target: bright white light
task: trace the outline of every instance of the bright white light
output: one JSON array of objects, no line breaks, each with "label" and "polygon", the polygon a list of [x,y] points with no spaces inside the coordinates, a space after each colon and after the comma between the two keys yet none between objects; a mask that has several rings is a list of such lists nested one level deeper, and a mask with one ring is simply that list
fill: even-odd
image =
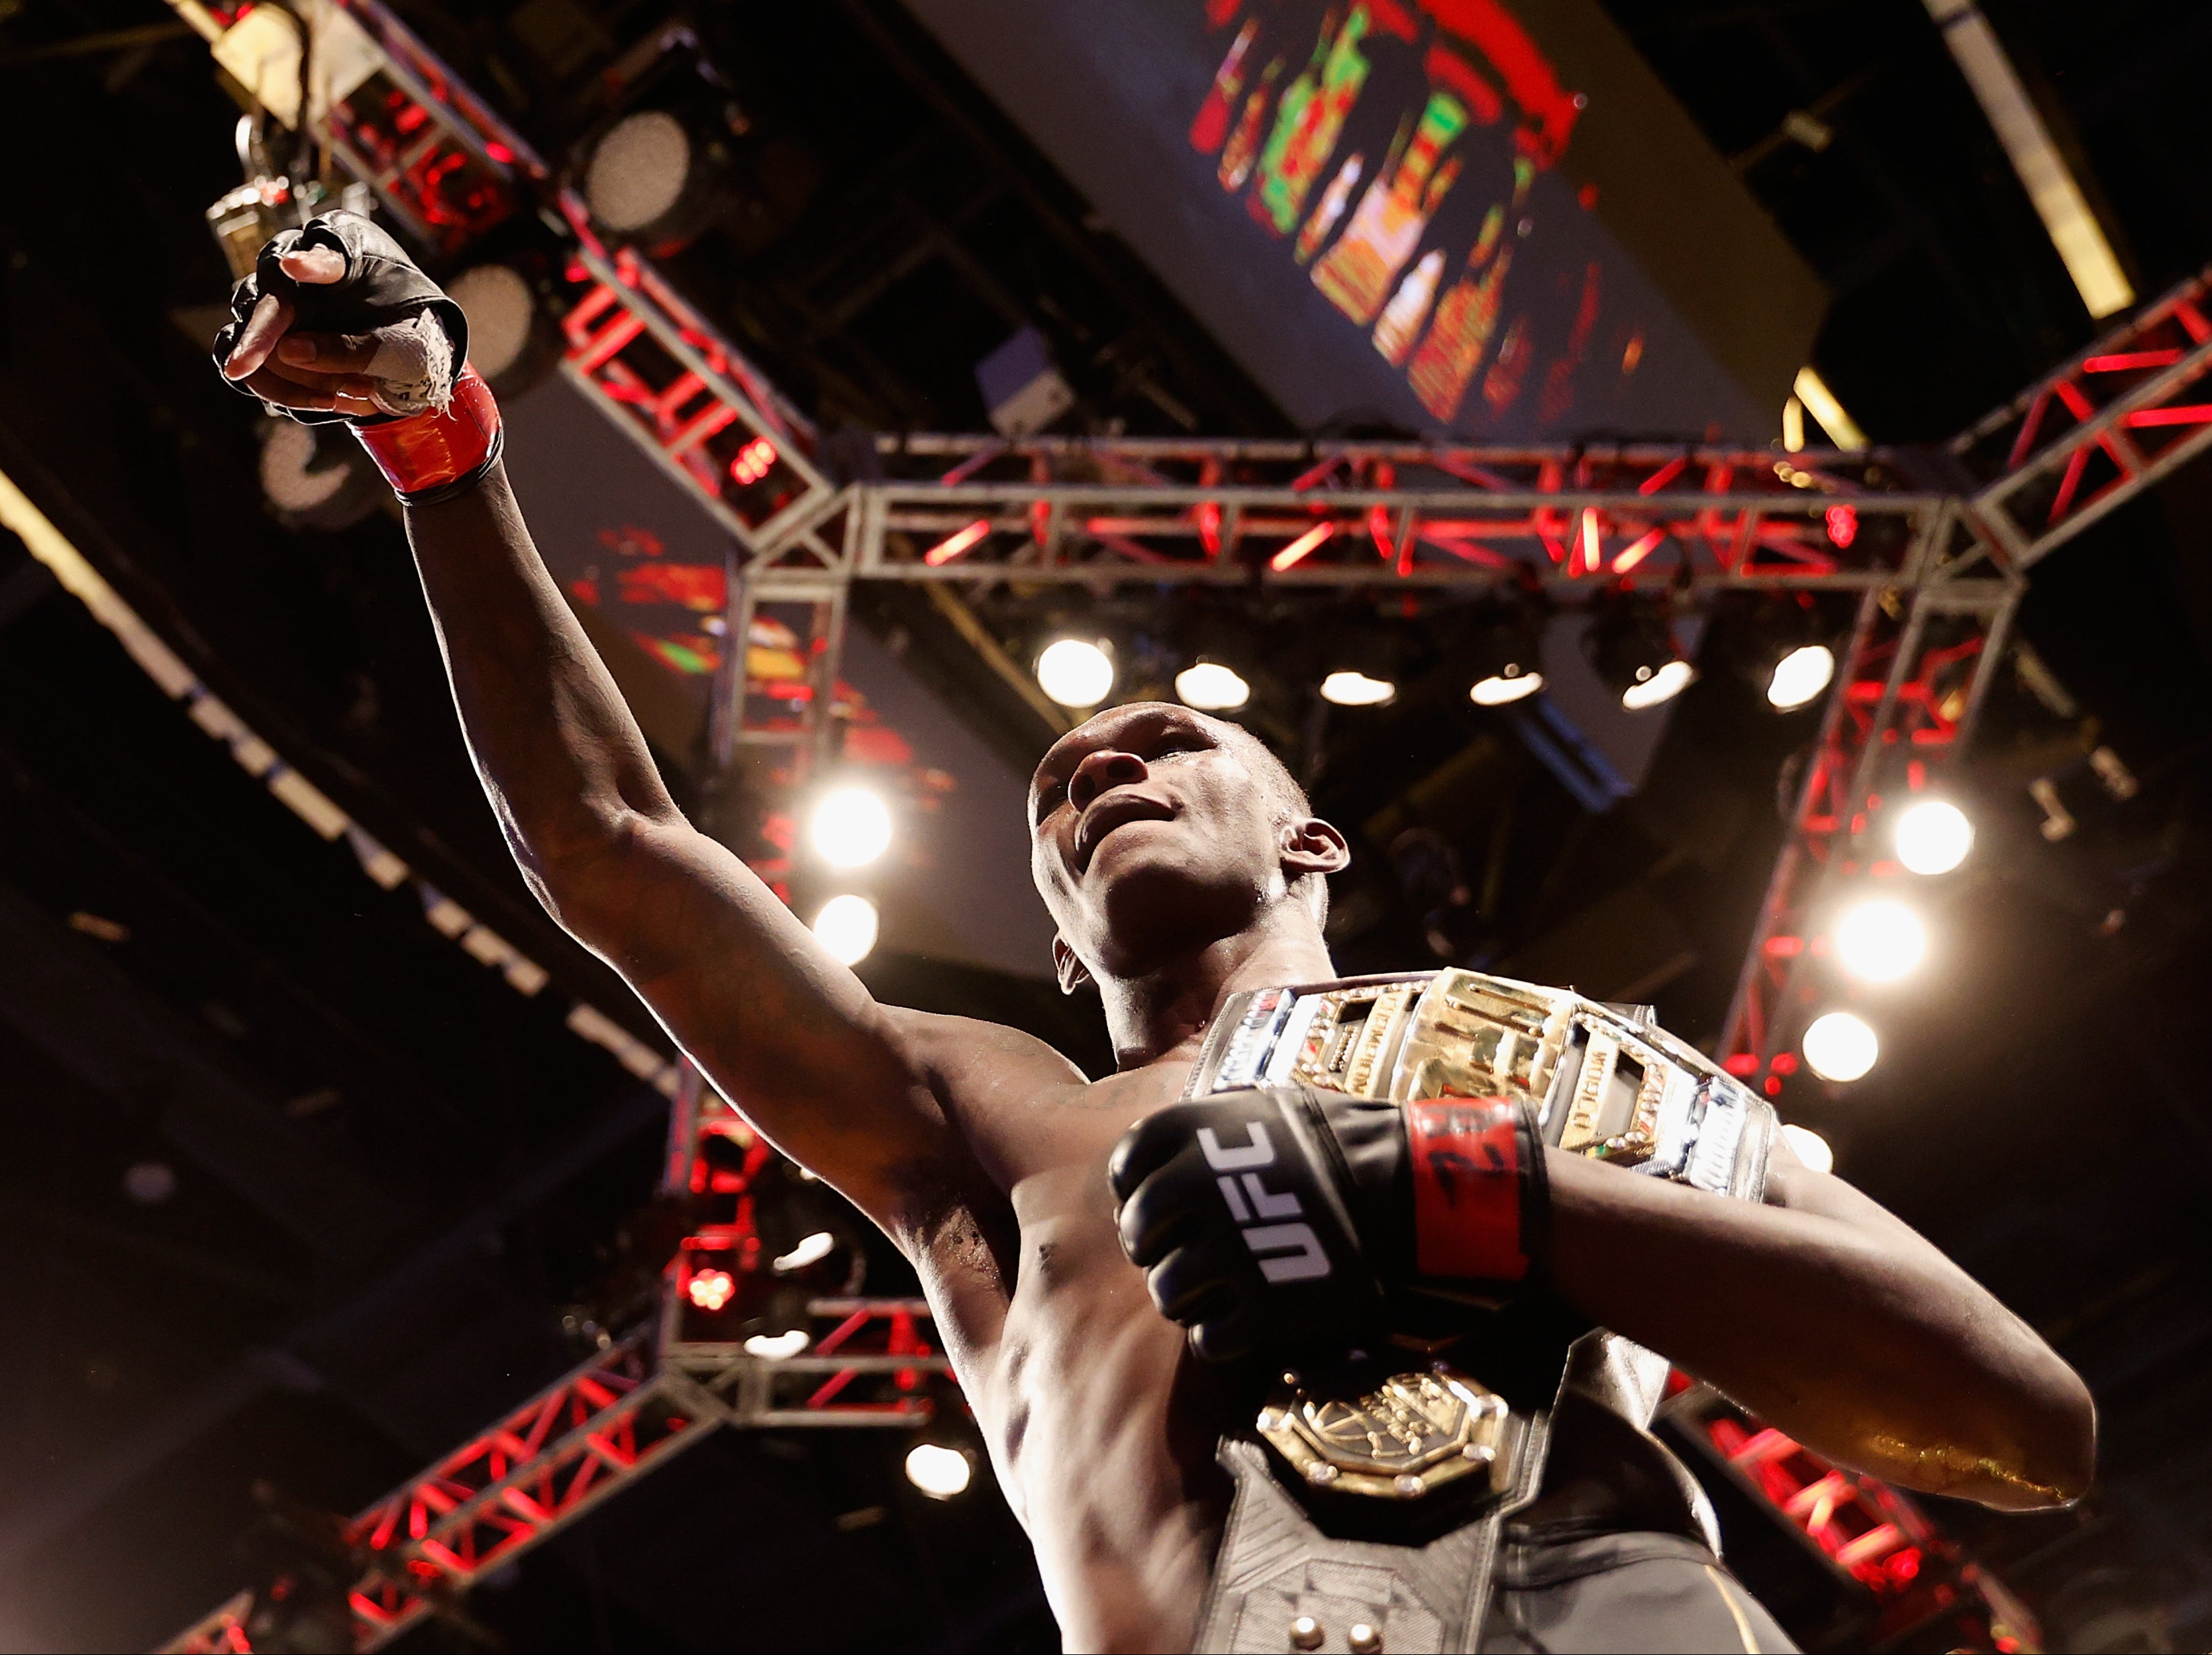
[{"label": "bright white light", "polygon": [[1907,808],[1899,818],[1893,833],[1899,861],[1911,871],[1928,876],[1954,870],[1964,860],[1973,844],[1973,830],[1971,822],[1957,806],[1942,800],[1927,800]]},{"label": "bright white light", "polygon": [[1097,642],[1073,638],[1062,638],[1053,642],[1038,656],[1036,675],[1046,695],[1059,704],[1075,709],[1092,708],[1103,701],[1113,688],[1115,672],[1112,660]]},{"label": "bright white light", "polygon": [[1858,1080],[1871,1070],[1879,1056],[1880,1044],[1874,1030],[1852,1013],[1830,1012],[1815,1019],[1805,1031],[1801,1049],[1808,1068],[1822,1079],[1838,1083]]},{"label": "bright white light", "polygon": [[947,1500],[960,1494],[969,1486],[973,1469],[968,1456],[959,1450],[921,1442],[909,1451],[905,1461],[905,1471],[910,1482],[923,1494],[933,1499]]},{"label": "bright white light", "polygon": [[642,228],[676,206],[691,167],[691,142],[678,120],[665,112],[647,110],[627,116],[607,133],[594,151],[586,170],[584,192],[594,216],[609,229],[625,234]]},{"label": "bright white light", "polygon": [[1477,704],[1486,706],[1500,706],[1517,702],[1541,690],[1545,681],[1542,672],[1515,667],[1503,674],[1486,677],[1476,682],[1470,689],[1470,699]]},{"label": "bright white light", "polygon": [[2133,303],[2135,292],[2070,167],[1990,24],[1972,0],[1926,0],[1928,9],[1980,103],[2094,319],[2103,319]]},{"label": "bright white light", "polygon": [[1833,1154],[1831,1146],[1818,1134],[1807,1128],[1792,1123],[1782,1127],[1783,1136],[1800,1162],[1813,1171],[1826,1173],[1833,1169]]},{"label": "bright white light", "polygon": [[1780,660],[1774,669],[1765,693],[1770,703],[1777,710],[1788,711],[1802,707],[1818,697],[1832,679],[1835,662],[1832,652],[1826,645],[1811,644],[1796,648]]},{"label": "bright white light", "polygon": [[1800,370],[1793,386],[1797,399],[1838,448],[1846,451],[1861,451],[1868,446],[1866,437],[1815,370],[1808,366]]},{"label": "bright white light", "polygon": [[878,940],[879,920],[876,906],[864,897],[847,893],[830,899],[817,915],[811,930],[825,949],[842,964],[848,966],[858,964],[870,953]]},{"label": "bright white light", "polygon": [[1834,933],[1838,956],[1845,970],[1862,980],[1880,983],[1893,981],[1912,971],[1924,958],[1928,940],[1925,928],[1917,915],[1902,903],[1883,898],[1863,901],[1844,913]]},{"label": "bright white light", "polygon": [[1695,673],[1689,662],[1675,659],[1662,665],[1647,678],[1629,687],[1621,696],[1621,704],[1628,710],[1639,711],[1658,705],[1674,697],[1689,685]]},{"label": "bright white light", "polygon": [[778,1335],[753,1335],[744,1340],[742,1348],[749,1354],[775,1360],[786,1360],[799,1355],[810,1344],[810,1336],[804,1329],[791,1329]]},{"label": "bright white light", "polygon": [[1225,665],[1202,660],[1179,672],[1175,678],[1176,695],[1187,705],[1202,711],[1229,711],[1243,707],[1249,700],[1250,688],[1246,680]]},{"label": "bright white light", "polygon": [[814,850],[830,866],[839,868],[856,867],[872,862],[884,854],[892,837],[892,821],[883,798],[866,787],[849,785],[834,788],[818,800],[811,817],[809,837]]},{"label": "bright white light", "polygon": [[827,1232],[817,1232],[803,1238],[788,1253],[773,1258],[772,1268],[775,1273],[787,1273],[805,1269],[828,1256],[836,1244],[834,1235]]},{"label": "bright white light", "polygon": [[489,263],[466,269],[447,284],[447,295],[461,307],[468,323],[468,359],[483,378],[495,380],[519,360],[530,341],[536,301],[527,279],[510,266]]},{"label": "bright white light", "polygon": [[1336,705],[1358,707],[1386,703],[1395,697],[1395,685],[1389,681],[1370,678],[1356,671],[1331,672],[1324,679],[1320,692],[1324,699]]}]

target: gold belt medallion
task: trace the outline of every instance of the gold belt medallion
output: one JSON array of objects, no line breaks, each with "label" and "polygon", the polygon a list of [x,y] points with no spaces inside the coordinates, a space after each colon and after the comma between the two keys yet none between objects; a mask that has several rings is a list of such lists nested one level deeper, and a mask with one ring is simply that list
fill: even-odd
[{"label": "gold belt medallion", "polygon": [[1504,1429],[1510,1410],[1503,1399],[1479,1383],[1440,1364],[1430,1370],[1400,1372],[1355,1397],[1308,1390],[1296,1373],[1285,1373],[1282,1385],[1258,1416],[1258,1431],[1310,1484],[1344,1493],[1405,1499],[1418,1499],[1442,1485],[1473,1475],[1485,1475],[1494,1491],[1510,1482]]}]

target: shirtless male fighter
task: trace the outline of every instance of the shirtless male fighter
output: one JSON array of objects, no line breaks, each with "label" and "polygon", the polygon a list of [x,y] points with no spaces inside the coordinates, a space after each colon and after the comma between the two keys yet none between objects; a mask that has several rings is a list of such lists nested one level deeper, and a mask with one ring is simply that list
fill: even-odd
[{"label": "shirtless male fighter", "polygon": [[[1034,881],[1059,928],[1053,951],[1061,986],[1101,995],[1118,1072],[1091,1082],[1045,1044],[1009,1028],[879,1004],[733,854],[690,825],[671,800],[623,700],[539,560],[499,463],[496,408],[471,373],[459,381],[403,336],[428,316],[465,341],[451,305],[373,226],[337,214],[271,244],[217,352],[238,388],[311,418],[349,417],[398,490],[465,730],[487,794],[529,885],[566,929],[618,970],[714,1085],[781,1150],[836,1187],[878,1224],[914,1264],[1071,1650],[1190,1649],[1231,1498],[1214,1444],[1237,1409],[1229,1356],[1273,1351],[1314,1270],[1273,1278],[1208,1264],[1212,1178],[1175,1172],[1191,1120],[1237,1120],[1208,1143],[1261,1142],[1254,1116],[1178,1100],[1218,1013],[1239,991],[1333,978],[1322,928],[1328,876],[1346,865],[1347,847],[1259,741],[1234,724],[1152,703],[1105,710],[1049,748],[1030,788]],[[1553,1300],[1664,1356],[1826,1457],[1905,1486],[2021,1511],[2078,1498],[2093,1475],[2094,1412],[2081,1382],[2035,1335],[1929,1244],[1852,1188],[1776,1150],[1763,1201],[1735,1200],[1528,1142],[1515,1210],[1485,1216],[1541,1268]],[[1564,1409],[1547,1491],[1511,1539],[1484,1648],[1786,1649],[1787,1640],[1683,1525],[1623,1549],[1621,1531],[1667,1527],[1648,1514],[1661,1450],[1632,1424],[1585,1430],[1578,1453]],[[1462,1243],[1426,1214],[1418,1251],[1406,1244],[1403,1128],[1310,1103],[1276,1133],[1309,1202],[1340,1214],[1317,1243],[1337,1263],[1408,1281]]]}]

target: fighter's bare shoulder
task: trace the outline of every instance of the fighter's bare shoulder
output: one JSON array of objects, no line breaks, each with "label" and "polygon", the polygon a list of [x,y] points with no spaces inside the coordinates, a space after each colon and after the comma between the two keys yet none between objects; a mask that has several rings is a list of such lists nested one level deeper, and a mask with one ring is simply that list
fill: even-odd
[{"label": "fighter's bare shoulder", "polygon": [[948,1107],[996,1102],[1002,1096],[1036,1096],[1041,1088],[1064,1089],[1089,1084],[1080,1069],[1048,1043],[1012,1027],[981,1019],[884,1006],[882,1026],[899,1047],[911,1067]]}]

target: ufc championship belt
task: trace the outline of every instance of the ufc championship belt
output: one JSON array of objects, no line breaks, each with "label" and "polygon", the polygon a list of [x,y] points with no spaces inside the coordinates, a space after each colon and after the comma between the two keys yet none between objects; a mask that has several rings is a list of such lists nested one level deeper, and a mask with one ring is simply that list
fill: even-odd
[{"label": "ufc championship belt", "polygon": [[[1548,1302],[1467,1312],[1451,1328],[1407,1328],[1376,1349],[1281,1372],[1249,1430],[1223,1437],[1217,1455],[1236,1487],[1195,1646],[1205,1651],[1416,1655],[1477,1649],[1506,1520],[1535,1498],[1544,1469],[1553,1410],[1570,1375],[1646,1424],[1666,1363]],[[1741,1200],[1762,1199],[1777,1117],[1763,1099],[1651,1020],[1650,1008],[1601,1004],[1562,990],[1458,970],[1239,994],[1223,1007],[1184,1095],[1189,1100],[1255,1087],[1299,1085],[1401,1104],[1443,1096],[1527,1098],[1537,1110],[1547,1146]]]}]

